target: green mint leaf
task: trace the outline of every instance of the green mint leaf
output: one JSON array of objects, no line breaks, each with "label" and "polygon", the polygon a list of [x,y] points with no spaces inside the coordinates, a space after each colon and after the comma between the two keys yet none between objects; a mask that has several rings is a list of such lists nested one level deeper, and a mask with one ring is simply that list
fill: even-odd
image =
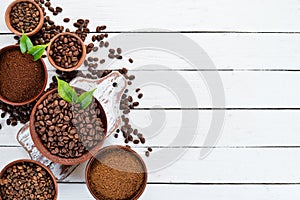
[{"label": "green mint leaf", "polygon": [[67,102],[71,102],[76,103],[78,101],[78,97],[76,91],[69,85],[70,84],[62,80],[60,80],[56,75],[56,78],[58,82],[58,92],[59,96]]},{"label": "green mint leaf", "polygon": [[29,37],[25,35],[24,31],[22,29],[22,36],[20,40],[20,49],[22,53],[24,53],[31,49],[33,46],[33,45]]},{"label": "green mint leaf", "polygon": [[48,44],[46,45],[40,45],[34,46],[28,50],[28,53],[32,55],[33,55],[34,59],[34,61],[36,61],[40,59],[44,52],[46,47],[48,46]]},{"label": "green mint leaf", "polygon": [[78,99],[78,103],[80,103],[82,109],[86,109],[91,103],[93,98],[93,94],[96,89],[86,92],[82,93]]}]

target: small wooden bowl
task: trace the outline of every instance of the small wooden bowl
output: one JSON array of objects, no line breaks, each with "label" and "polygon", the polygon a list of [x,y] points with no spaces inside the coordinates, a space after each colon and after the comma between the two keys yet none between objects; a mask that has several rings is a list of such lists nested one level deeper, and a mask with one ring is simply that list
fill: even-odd
[{"label": "small wooden bowl", "polygon": [[51,154],[51,152],[44,146],[40,137],[36,131],[34,126],[35,120],[35,114],[37,110],[37,106],[43,102],[47,97],[47,96],[56,92],[57,92],[57,88],[48,92],[41,97],[35,105],[31,113],[30,120],[30,133],[33,141],[38,150],[42,153],[41,154],[50,160],[56,163],[58,163],[64,165],[74,165],[82,163],[88,160],[96,153],[97,153],[102,146],[105,140],[107,132],[107,119],[106,115],[102,106],[98,100],[96,100],[99,105],[100,111],[100,117],[105,127],[104,128],[104,135],[105,133],[103,140],[98,144],[91,150],[85,152],[81,157],[75,158],[63,158],[56,155]]},{"label": "small wooden bowl", "polygon": [[44,169],[50,176],[53,182],[55,190],[56,193],[54,199],[52,200],[56,200],[58,196],[58,185],[56,179],[53,174],[48,167],[47,167],[41,163],[34,160],[24,159],[19,159],[21,160],[17,160],[10,163],[3,168],[0,174],[0,179],[2,179],[4,175],[4,174],[7,170],[9,168],[15,165],[16,164],[24,162],[27,163],[32,163],[37,165]]},{"label": "small wooden bowl", "polygon": [[[24,102],[13,102],[9,100],[6,99],[0,95],[0,101],[2,101],[10,105],[16,106],[20,106],[28,104],[32,102],[37,99],[37,98],[41,96],[41,95],[44,91],[47,84],[48,76],[48,74],[46,66],[42,58],[38,61],[36,62],[41,62],[42,66],[43,66],[44,74],[44,81],[43,86],[41,90],[36,96],[29,100]],[[17,49],[20,50],[20,46],[18,45],[10,45],[5,47],[0,50],[0,55],[5,52],[9,50]]]},{"label": "small wooden bowl", "polygon": [[[86,48],[84,43],[81,39],[80,37],[73,33],[68,32],[64,32],[57,35],[53,38],[51,40],[47,49],[47,56],[49,60],[50,63],[57,69],[61,71],[63,71],[68,72],[73,71],[77,69],[81,66],[85,59],[86,55]],[[57,65],[54,61],[50,55],[50,53],[51,47],[54,41],[59,37],[65,35],[70,35],[76,38],[80,41],[82,48],[82,54],[77,65],[73,67],[69,68],[64,68],[60,66]]]},{"label": "small wooden bowl", "polygon": [[37,3],[32,0],[14,0],[8,7],[6,10],[5,15],[5,20],[6,24],[10,31],[17,35],[22,35],[22,32],[20,32],[14,29],[11,24],[10,21],[10,13],[13,7],[18,3],[23,2],[27,2],[31,3],[36,6],[40,14],[40,17],[38,26],[32,31],[28,33],[24,33],[28,36],[32,36],[38,33],[38,32],[42,27],[44,23],[44,13],[43,11]]},{"label": "small wooden bowl", "polygon": [[137,160],[139,161],[142,166],[144,173],[144,179],[143,184],[137,192],[135,196],[130,199],[133,200],[138,200],[138,199],[143,193],[145,189],[147,184],[148,174],[146,166],[142,158],[133,150],[132,149],[125,146],[116,145],[113,145],[102,148],[95,156],[94,156],[90,159],[85,169],[85,176],[86,184],[89,190],[93,197],[97,200],[102,200],[94,194],[92,189],[91,187],[91,183],[88,177],[90,173],[91,168],[94,161],[97,160],[97,156],[100,156],[100,154],[104,153],[107,151],[111,150],[115,150],[119,149],[129,152],[133,155],[134,155]]}]

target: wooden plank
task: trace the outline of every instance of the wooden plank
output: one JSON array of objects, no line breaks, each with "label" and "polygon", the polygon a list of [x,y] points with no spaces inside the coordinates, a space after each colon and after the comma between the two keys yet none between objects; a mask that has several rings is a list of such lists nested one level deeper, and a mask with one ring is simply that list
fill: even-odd
[{"label": "wooden plank", "polygon": [[[144,155],[145,148],[135,148],[135,150],[141,154],[145,161],[149,172],[149,182],[176,183],[264,183],[299,183],[300,176],[298,163],[300,162],[299,154],[300,148],[254,148],[224,149],[212,149],[212,151],[205,159],[200,159],[199,155],[202,148],[154,148],[152,153],[148,159]],[[13,160],[26,157],[25,152],[19,147],[2,147],[0,150],[2,156],[0,168]],[[84,164],[81,167],[77,168],[71,176],[64,181],[69,182],[84,182]],[[181,153],[184,156],[180,157]]]},{"label": "wooden plank", "polygon": [[[88,2],[77,0],[72,0],[56,1],[52,0],[53,6],[61,5],[64,9],[63,14],[55,17],[55,21],[62,22],[62,17],[71,17],[72,20],[76,19],[73,13],[77,13],[78,17],[87,18],[91,19],[91,27],[104,24],[108,25],[108,30],[113,31],[130,31],[138,29],[147,29],[151,28],[168,29],[174,31],[197,31],[201,30],[220,31],[300,31],[300,26],[296,19],[300,18],[300,13],[298,12],[299,2],[295,0],[278,1],[268,0],[262,2],[258,0],[249,1],[229,0],[225,2],[221,0],[201,1],[187,0],[183,2],[175,2],[171,0],[159,1],[140,1],[136,0],[120,1],[122,0],[114,1],[105,0],[99,1]],[[8,0],[2,0],[2,4],[0,12],[3,16],[7,5],[12,1]],[[0,32],[6,32],[8,31],[3,21],[0,27]]]},{"label": "wooden plank", "polygon": [[[215,200],[221,200],[236,199],[251,200],[255,199],[258,200],[281,199],[291,200],[295,199],[295,197],[300,195],[299,189],[299,185],[186,185],[152,184],[148,184],[145,191],[141,197],[140,200],[165,199],[170,199],[177,200],[189,198],[187,199],[192,200],[204,199]],[[85,184],[59,184],[59,199],[68,200],[73,200],[74,198],[73,192],[76,191],[76,199],[87,200],[93,199],[92,197],[87,189]]]},{"label": "wooden plank", "polygon": [[[196,56],[199,54],[199,50],[189,49],[187,45],[183,44],[182,46],[187,48],[183,53],[179,52],[179,56],[174,55],[166,50],[148,49],[143,48],[136,51],[131,51],[132,47],[128,41],[134,41],[138,38],[143,37],[148,38],[161,36],[162,37],[174,36],[174,34],[160,33],[153,34],[139,33],[128,33],[124,34],[110,34],[109,40],[112,48],[122,47],[124,52],[124,60],[111,62],[107,58],[105,64],[100,68],[118,68],[121,66],[126,66],[131,69],[141,70],[141,68],[151,70],[162,69],[166,70],[166,68],[170,70],[179,69],[189,70],[224,69],[228,70],[232,69],[239,70],[267,70],[271,69],[278,70],[299,70],[300,56],[299,50],[300,42],[300,35],[296,34],[195,34],[197,33],[181,34],[185,37],[190,39],[205,51],[216,67],[206,65],[203,58],[206,56],[198,56],[201,60],[201,65],[194,66],[188,63],[180,54],[186,53],[187,55]],[[0,35],[0,48],[15,43],[12,35]],[[103,50],[93,55],[102,58],[107,56],[107,50]],[[133,65],[127,62],[131,56],[134,60]],[[46,63],[50,70],[54,69],[47,61]],[[155,48],[157,45],[154,41],[151,47]],[[144,46],[141,43],[141,48]]]},{"label": "wooden plank", "polygon": [[[298,146],[300,142],[299,134],[300,130],[300,125],[298,121],[300,115],[300,111],[287,111],[283,110],[279,111],[245,110],[235,110],[233,111],[226,111],[225,120],[223,130],[220,134],[221,137],[216,146],[222,148],[268,146]],[[210,145],[204,143],[205,139],[208,135],[208,131],[211,124],[212,111],[205,111],[187,110],[183,111],[173,110],[162,111],[156,110],[152,111],[136,110],[130,112],[130,120],[135,128],[136,126],[144,135],[147,139],[146,145],[153,146],[175,146],[171,144],[177,135],[187,134],[195,141],[185,142],[177,142],[176,146],[186,146],[201,147]],[[9,127],[5,126],[0,132],[0,146],[20,146],[16,139],[16,134],[21,127]],[[198,117],[197,123],[182,123],[182,116],[194,116]],[[112,136],[107,139],[107,144],[124,144],[121,136],[117,139]],[[198,130],[194,129],[198,124]]]}]

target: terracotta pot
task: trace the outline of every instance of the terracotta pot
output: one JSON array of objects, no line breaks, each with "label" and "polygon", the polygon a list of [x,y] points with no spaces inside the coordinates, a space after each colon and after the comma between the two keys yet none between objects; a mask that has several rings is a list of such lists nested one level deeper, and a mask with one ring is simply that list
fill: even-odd
[{"label": "terracotta pot", "polygon": [[[37,99],[37,98],[41,96],[41,95],[44,91],[47,84],[48,76],[48,74],[46,66],[42,58],[37,61],[38,62],[40,62],[42,64],[44,72],[44,81],[43,86],[40,91],[36,96],[29,100],[24,102],[13,102],[9,100],[6,99],[0,95],[0,101],[2,101],[10,105],[16,106],[20,106],[25,105],[32,102]],[[20,49],[19,45],[10,45],[5,47],[0,50],[0,55],[5,52],[9,50],[16,49],[20,50]]]},{"label": "terracotta pot", "polygon": [[[59,70],[68,72],[73,71],[77,69],[81,66],[85,59],[86,55],[86,48],[84,43],[81,39],[80,37],[73,33],[68,32],[64,32],[57,35],[53,38],[51,40],[47,49],[47,56],[49,60],[49,61],[55,68]],[[77,65],[73,67],[69,68],[64,68],[57,65],[54,61],[50,55],[51,46],[52,46],[54,41],[59,37],[63,35],[70,35],[76,38],[80,41],[82,48],[82,54]]]},{"label": "terracotta pot", "polygon": [[14,0],[8,7],[6,10],[5,17],[5,21],[7,26],[14,34],[18,35],[22,35],[22,32],[20,32],[14,29],[12,26],[10,22],[10,13],[15,4],[22,2],[29,2],[35,5],[37,9],[38,9],[40,14],[40,18],[38,26],[32,31],[28,33],[24,33],[28,36],[32,36],[36,34],[42,27],[44,23],[44,13],[43,11],[37,3],[32,0]]},{"label": "terracotta pot", "polygon": [[10,163],[3,168],[0,175],[0,179],[2,179],[6,170],[16,164],[23,162],[28,163],[32,163],[37,165],[44,169],[50,176],[53,182],[56,193],[54,199],[52,200],[56,200],[58,195],[58,185],[56,179],[53,174],[48,167],[47,167],[41,163],[33,160],[25,159],[19,159],[21,160],[17,160]]},{"label": "terracotta pot", "polygon": [[148,175],[146,166],[142,158],[133,150],[132,149],[125,146],[116,145],[113,145],[102,148],[94,157],[93,157],[90,159],[86,167],[85,172],[85,176],[86,184],[89,190],[93,197],[97,200],[102,200],[94,194],[91,188],[91,183],[88,177],[89,174],[93,163],[96,159],[98,155],[99,156],[103,153],[104,153],[108,150],[114,150],[119,149],[124,150],[131,153],[131,154],[135,156],[137,160],[141,163],[144,172],[144,180],[143,184],[140,188],[140,189],[133,198],[130,199],[133,200],[137,200],[143,193],[146,187],[147,183]]},{"label": "terracotta pot", "polygon": [[100,112],[101,110],[100,117],[104,126],[104,139],[97,145],[91,150],[88,151],[84,153],[81,157],[75,158],[62,158],[58,156],[51,154],[51,152],[44,146],[40,137],[36,131],[34,126],[35,120],[35,114],[37,110],[37,106],[45,99],[46,99],[48,95],[57,92],[57,88],[50,91],[43,95],[35,105],[32,111],[30,118],[30,133],[33,141],[35,145],[42,155],[54,162],[57,163],[64,165],[73,165],[82,163],[90,159],[94,154],[98,152],[98,151],[102,146],[106,137],[107,131],[107,120],[106,115],[102,106],[97,99],[96,102],[99,104]]}]

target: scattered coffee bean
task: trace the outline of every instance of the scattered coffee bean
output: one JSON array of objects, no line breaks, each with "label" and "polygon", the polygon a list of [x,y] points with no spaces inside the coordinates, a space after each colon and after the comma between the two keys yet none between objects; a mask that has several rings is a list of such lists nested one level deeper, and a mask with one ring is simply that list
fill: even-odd
[{"label": "scattered coffee bean", "polygon": [[138,93],[138,97],[140,100],[143,96],[143,94],[141,92],[139,95]]},{"label": "scattered coffee bean", "polygon": [[122,49],[121,48],[117,48],[117,53],[120,54],[122,53]]},{"label": "scattered coffee bean", "polygon": [[65,18],[62,20],[66,23],[70,22],[70,18]]},{"label": "scattered coffee bean", "polygon": [[149,157],[150,154],[149,151],[146,151],[145,153],[146,157]]},{"label": "scattered coffee bean", "polygon": [[148,151],[151,152],[152,152],[152,148],[150,147],[148,147]]},{"label": "scattered coffee bean", "polygon": [[129,58],[129,62],[132,63],[133,63],[133,59],[131,58]]}]

